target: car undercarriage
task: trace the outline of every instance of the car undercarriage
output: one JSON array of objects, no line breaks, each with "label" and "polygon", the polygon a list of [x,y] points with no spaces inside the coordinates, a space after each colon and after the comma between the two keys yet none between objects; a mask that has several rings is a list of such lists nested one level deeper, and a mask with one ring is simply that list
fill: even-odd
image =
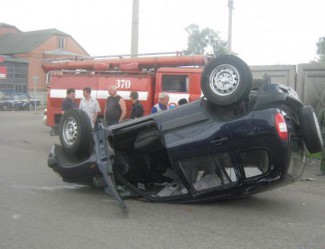
[{"label": "car undercarriage", "polygon": [[[180,203],[205,202],[240,197],[281,186],[298,179],[303,174],[306,150],[314,153],[320,151],[323,145],[317,121],[312,106],[304,106],[293,89],[278,84],[272,83],[268,79],[255,81],[250,78],[248,68],[243,66],[242,61],[235,61],[230,69],[226,67],[233,60],[232,56],[230,62],[216,59],[202,76],[202,90],[205,96],[195,101],[170,110],[104,128],[103,122],[98,121],[93,132],[87,115],[81,110],[75,109],[65,112],[60,123],[60,137],[61,145],[55,145],[49,153],[48,164],[53,170],[59,173],[64,181],[105,187],[106,191],[116,199],[124,211],[127,209],[122,197],[144,198],[150,201]],[[218,87],[218,77],[224,79],[229,70],[237,71],[243,81],[233,87],[220,93],[222,87]]]}]

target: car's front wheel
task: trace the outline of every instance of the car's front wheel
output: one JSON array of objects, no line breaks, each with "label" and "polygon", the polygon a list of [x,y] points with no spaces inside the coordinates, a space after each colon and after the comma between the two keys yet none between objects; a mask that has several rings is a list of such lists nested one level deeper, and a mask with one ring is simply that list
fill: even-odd
[{"label": "car's front wheel", "polygon": [[206,66],[202,73],[201,78],[201,88],[204,95],[211,102],[220,106],[229,106],[237,104],[246,99],[247,99],[251,90],[252,84],[253,79],[251,71],[248,65],[242,60],[236,56],[232,55],[222,55],[217,57]]},{"label": "car's front wheel", "polygon": [[78,109],[70,109],[65,112],[62,117],[60,122],[59,131],[59,135],[61,143],[63,149],[66,153],[70,153],[78,157],[85,157],[92,153],[93,149],[93,143],[92,128],[91,124],[90,119],[86,112],[82,110]]}]

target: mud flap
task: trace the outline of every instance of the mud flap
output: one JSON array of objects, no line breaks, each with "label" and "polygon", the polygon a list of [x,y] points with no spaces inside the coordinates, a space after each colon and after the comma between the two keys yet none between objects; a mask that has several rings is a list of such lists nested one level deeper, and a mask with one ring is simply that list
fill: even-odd
[{"label": "mud flap", "polygon": [[128,212],[127,206],[125,204],[123,200],[119,195],[115,187],[114,182],[113,168],[112,167],[113,162],[115,153],[107,141],[103,124],[98,122],[97,121],[96,126],[94,133],[94,137],[96,157],[97,164],[99,169],[103,176],[104,180],[106,184],[106,192],[110,194],[118,203],[124,212]]}]

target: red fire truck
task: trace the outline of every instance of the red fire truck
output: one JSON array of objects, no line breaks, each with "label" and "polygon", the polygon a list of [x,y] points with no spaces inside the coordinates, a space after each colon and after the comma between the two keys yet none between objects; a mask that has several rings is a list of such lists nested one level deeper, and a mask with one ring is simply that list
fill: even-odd
[{"label": "red fire truck", "polygon": [[66,89],[71,88],[76,89],[76,100],[78,104],[83,95],[81,90],[88,85],[92,90],[91,96],[98,100],[102,111],[99,115],[103,116],[104,107],[108,94],[108,87],[114,85],[118,88],[117,94],[126,99],[127,113],[127,118],[130,115],[132,104],[129,96],[131,91],[137,91],[139,94],[139,99],[143,105],[145,111],[145,115],[149,114],[153,105],[158,102],[158,95],[162,92],[167,92],[170,97],[168,109],[176,107],[179,99],[185,98],[189,101],[196,100],[202,96],[200,84],[200,79],[203,67],[207,62],[207,57],[202,55],[188,56],[176,55],[174,56],[165,56],[126,58],[92,58],[69,60],[44,61],[42,65],[44,71],[48,73],[47,77],[48,89],[47,112],[47,125],[51,127],[57,127],[60,122],[61,114],[61,104],[66,96]]}]

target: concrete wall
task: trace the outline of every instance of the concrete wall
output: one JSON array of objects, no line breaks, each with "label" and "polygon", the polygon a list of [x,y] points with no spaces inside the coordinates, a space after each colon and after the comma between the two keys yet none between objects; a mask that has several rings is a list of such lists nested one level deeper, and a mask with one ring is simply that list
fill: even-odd
[{"label": "concrete wall", "polygon": [[253,78],[263,78],[263,77],[265,73],[269,76],[271,77],[273,83],[277,83],[292,87],[294,89],[296,89],[296,66],[294,65],[274,65],[270,66],[268,65],[266,66],[250,66],[251,69],[253,74]]},{"label": "concrete wall", "polygon": [[261,66],[251,66],[252,73],[254,78],[263,78],[263,76],[266,72],[271,77],[271,81],[275,83],[280,83],[291,87],[296,90],[301,100],[307,105],[312,105],[317,114],[320,110],[320,109],[325,107],[325,64],[318,64],[314,63],[312,64],[300,64],[296,66],[294,65],[283,65]]},{"label": "concrete wall", "polygon": [[297,87],[296,89],[298,94],[303,101],[307,105],[312,105],[317,114],[320,110],[320,109],[325,107],[325,64],[299,64],[297,74]]}]

